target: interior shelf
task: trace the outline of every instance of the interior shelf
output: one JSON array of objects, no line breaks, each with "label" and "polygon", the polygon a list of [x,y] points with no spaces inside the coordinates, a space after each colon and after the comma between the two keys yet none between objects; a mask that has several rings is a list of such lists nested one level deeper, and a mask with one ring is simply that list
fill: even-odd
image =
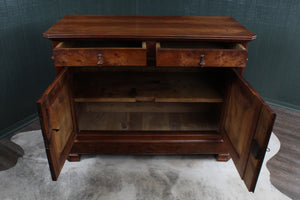
[{"label": "interior shelf", "polygon": [[219,109],[220,105],[215,104],[193,103],[158,103],[141,102],[137,103],[81,103],[77,104],[77,116],[78,126],[80,131],[104,131],[102,130],[111,131],[217,131],[219,122]]},{"label": "interior shelf", "polygon": [[83,71],[74,75],[74,101],[79,102],[157,102],[223,102],[223,90],[224,82],[219,77],[217,73],[209,73],[171,72],[129,72],[121,72],[115,71],[111,72],[101,71],[99,72],[95,71],[93,72]]}]

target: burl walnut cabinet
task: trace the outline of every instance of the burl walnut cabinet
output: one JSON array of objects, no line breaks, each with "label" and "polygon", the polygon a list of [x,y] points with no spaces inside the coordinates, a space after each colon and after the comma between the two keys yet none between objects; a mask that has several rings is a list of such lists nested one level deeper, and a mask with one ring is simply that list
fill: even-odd
[{"label": "burl walnut cabinet", "polygon": [[248,43],[257,37],[231,17],[153,16],[66,15],[43,35],[52,41],[53,55],[57,77],[37,102],[46,151],[53,181],[57,179],[66,159],[70,161],[79,161],[82,154],[139,154],[143,155],[180,154],[215,154],[218,161],[227,161],[231,156],[241,177],[250,191],[254,191],[273,125],[275,116],[271,109],[245,80],[242,75],[247,59]]}]

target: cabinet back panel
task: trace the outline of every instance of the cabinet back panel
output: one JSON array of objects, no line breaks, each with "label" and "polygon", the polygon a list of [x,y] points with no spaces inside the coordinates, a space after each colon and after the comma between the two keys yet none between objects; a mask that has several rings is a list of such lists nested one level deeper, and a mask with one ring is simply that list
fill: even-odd
[{"label": "cabinet back panel", "polygon": [[141,102],[137,103],[79,103],[77,106],[77,118],[79,130],[84,131],[88,130],[99,131],[105,130],[110,131],[176,131],[199,131],[206,130],[204,131],[218,130],[219,118],[219,108],[216,104],[206,103],[158,103]]},{"label": "cabinet back panel", "polygon": [[91,72],[87,71],[83,71],[74,74],[74,98],[75,102],[132,102],[143,101],[166,102],[223,102],[223,92],[224,82],[219,73],[212,71],[203,73],[201,72],[196,73],[184,72],[121,72],[95,71]]}]

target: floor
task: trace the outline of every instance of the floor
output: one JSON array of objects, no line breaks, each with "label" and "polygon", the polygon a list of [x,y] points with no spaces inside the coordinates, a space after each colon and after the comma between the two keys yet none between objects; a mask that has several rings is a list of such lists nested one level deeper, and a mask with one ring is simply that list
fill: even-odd
[{"label": "floor", "polygon": [[[270,160],[267,164],[268,169],[270,170],[271,176],[271,181],[273,185],[279,189],[279,190],[293,199],[300,199],[300,149],[298,146],[300,143],[300,112],[297,112],[275,106],[271,106],[277,115],[273,131],[278,137],[281,142],[281,148],[278,154]],[[14,166],[17,162],[17,158],[23,155],[24,153],[21,147],[9,141],[11,136],[0,140],[0,170],[5,170]],[[35,130],[40,129],[39,121],[36,121],[13,134],[15,134],[26,131]]]},{"label": "floor", "polygon": [[275,113],[277,114],[275,124],[273,131],[278,137],[281,143],[281,147],[279,153],[268,162],[267,165],[271,175],[271,183],[275,186],[281,191],[293,199],[300,199],[300,147],[299,149],[300,141],[300,112],[291,111],[280,107],[271,106]]}]

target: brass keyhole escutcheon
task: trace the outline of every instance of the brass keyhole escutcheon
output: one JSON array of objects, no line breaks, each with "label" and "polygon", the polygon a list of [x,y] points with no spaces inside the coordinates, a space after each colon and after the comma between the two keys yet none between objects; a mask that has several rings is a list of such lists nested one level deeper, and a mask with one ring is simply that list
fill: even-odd
[{"label": "brass keyhole escutcheon", "polygon": [[98,60],[97,65],[100,66],[104,64],[103,58],[102,54],[98,54]]},{"label": "brass keyhole escutcheon", "polygon": [[200,58],[200,62],[199,64],[202,68],[205,64],[204,58],[205,56],[203,53]]}]

